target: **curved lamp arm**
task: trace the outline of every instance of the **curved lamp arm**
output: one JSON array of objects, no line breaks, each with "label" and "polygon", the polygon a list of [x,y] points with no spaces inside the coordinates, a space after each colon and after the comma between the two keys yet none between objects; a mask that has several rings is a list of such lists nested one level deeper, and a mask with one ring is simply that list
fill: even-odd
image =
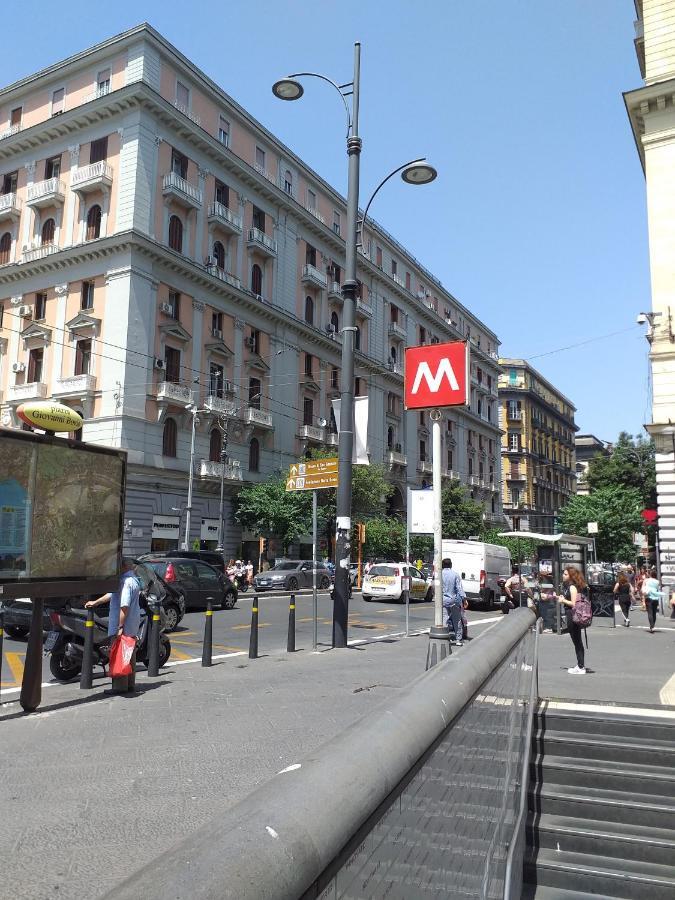
[{"label": "curved lamp arm", "polygon": [[395,175],[412,165],[425,163],[427,158],[420,158],[405,163],[388,174],[380,183],[370,197],[366,205],[365,210],[358,223],[357,228],[357,246],[362,246],[362,230],[367,218],[368,211],[373,200],[385,183]]},{"label": "curved lamp arm", "polygon": [[353,85],[352,81],[343,85],[339,85],[331,79],[321,74],[312,72],[300,72],[286,76],[287,78],[292,79],[303,77],[315,77],[324,81],[331,85],[339,94],[344,105],[347,118],[347,130],[348,136],[352,129],[352,117],[346,97],[342,90]]}]

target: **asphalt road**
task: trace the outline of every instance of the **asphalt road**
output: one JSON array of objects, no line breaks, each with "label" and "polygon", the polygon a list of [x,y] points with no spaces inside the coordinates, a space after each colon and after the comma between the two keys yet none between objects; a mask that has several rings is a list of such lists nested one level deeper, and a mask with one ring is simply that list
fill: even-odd
[{"label": "asphalt road", "polygon": [[[378,601],[364,602],[359,592],[355,592],[350,603],[349,641],[378,638],[405,632],[405,605]],[[251,624],[252,592],[240,594],[236,607],[231,610],[213,610],[213,655],[219,655],[248,650]],[[289,603],[288,595],[280,596],[261,593],[259,597],[259,655],[284,651],[287,646]],[[205,616],[201,610],[186,613],[177,630],[168,635],[172,647],[171,660],[178,663],[201,658]],[[21,684],[27,642],[10,640],[5,636],[2,666],[2,698],[12,698]],[[296,650],[311,650],[313,633],[312,592],[296,596]],[[318,594],[318,647],[329,647],[332,642],[332,602],[327,591]],[[433,603],[418,602],[410,605],[410,632],[427,628],[433,623]],[[469,622],[495,616],[496,612],[469,611]],[[53,681],[49,668],[49,658],[45,656],[43,666],[43,682]],[[103,674],[99,668],[94,674],[95,679]]]}]

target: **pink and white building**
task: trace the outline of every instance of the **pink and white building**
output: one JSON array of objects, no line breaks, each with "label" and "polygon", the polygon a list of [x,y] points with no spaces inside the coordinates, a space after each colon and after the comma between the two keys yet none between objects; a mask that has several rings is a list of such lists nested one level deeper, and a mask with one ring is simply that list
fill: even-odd
[{"label": "pink and white building", "polygon": [[[199,403],[191,538],[211,543],[216,535],[221,474],[219,416],[229,421],[228,461],[224,468],[228,506],[226,551],[236,553],[241,541],[258,542],[229,523],[231,498],[245,481],[264,479],[285,469],[311,446],[338,446],[330,400],[340,395],[341,284],[344,267],[345,200],[150,26],[144,24],[0,90],[0,420],[4,426],[20,427],[15,408],[28,399],[55,398],[84,413],[83,440],[127,449],[130,466],[126,512],[128,549],[137,553],[178,543],[186,501],[193,403]],[[402,364],[405,345],[466,337],[472,342],[472,408],[449,413],[444,430],[444,466],[484,504],[488,519],[501,522],[499,427],[497,409],[498,339],[383,229],[370,220],[364,230],[364,253],[360,255],[356,392],[369,397],[369,449],[371,461],[386,463],[396,488],[391,511],[403,510],[406,488],[430,480],[430,432],[424,415],[402,412]],[[484,439],[483,479],[469,477],[469,459],[478,434]]]}]

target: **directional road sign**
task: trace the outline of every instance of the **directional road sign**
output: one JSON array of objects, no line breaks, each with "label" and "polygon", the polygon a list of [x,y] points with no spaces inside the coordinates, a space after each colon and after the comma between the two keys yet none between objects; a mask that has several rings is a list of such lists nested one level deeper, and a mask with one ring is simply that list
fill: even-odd
[{"label": "directional road sign", "polygon": [[286,484],[286,492],[292,492],[306,490],[318,490],[338,487],[338,458],[333,458],[303,461],[291,464]]},{"label": "directional road sign", "polygon": [[470,374],[469,347],[467,342],[458,341],[439,344],[434,344],[405,348],[405,374],[404,379],[405,409],[440,408],[459,405],[468,405],[470,397]]}]

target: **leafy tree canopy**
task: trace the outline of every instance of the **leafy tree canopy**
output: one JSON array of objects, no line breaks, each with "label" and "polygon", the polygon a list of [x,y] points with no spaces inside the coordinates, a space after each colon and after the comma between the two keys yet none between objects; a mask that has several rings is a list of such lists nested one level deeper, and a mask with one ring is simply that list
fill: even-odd
[{"label": "leafy tree canopy", "polygon": [[368,519],[366,523],[366,539],[364,547],[364,558],[380,559],[392,561],[404,559],[406,538],[404,523],[397,518],[384,516]]},{"label": "leafy tree canopy", "polygon": [[591,460],[587,474],[587,482],[592,492],[607,487],[620,486],[639,490],[644,508],[656,508],[656,479],[654,443],[650,440],[645,440],[640,436],[636,439],[626,432],[621,432],[611,451],[609,456],[598,455]]},{"label": "leafy tree canopy", "polygon": [[578,495],[572,498],[560,514],[562,527],[564,531],[581,535],[587,534],[587,524],[591,521],[597,522],[599,531],[596,537],[596,547],[598,558],[605,561],[618,561],[629,562],[634,559],[635,551],[633,540],[634,533],[640,531],[642,527],[641,511],[643,498],[638,488],[615,485],[599,488],[586,496]]},{"label": "leafy tree canopy", "polygon": [[259,534],[269,536],[277,536],[281,541],[285,552],[290,544],[303,535],[311,533],[312,525],[312,505],[311,492],[286,493],[286,477],[275,477],[264,482],[249,484],[240,491],[237,498],[235,517],[244,528]]},{"label": "leafy tree canopy", "polygon": [[466,497],[465,490],[459,481],[453,481],[442,489],[442,513],[443,537],[449,539],[466,539],[480,534],[483,526],[483,507]]}]

